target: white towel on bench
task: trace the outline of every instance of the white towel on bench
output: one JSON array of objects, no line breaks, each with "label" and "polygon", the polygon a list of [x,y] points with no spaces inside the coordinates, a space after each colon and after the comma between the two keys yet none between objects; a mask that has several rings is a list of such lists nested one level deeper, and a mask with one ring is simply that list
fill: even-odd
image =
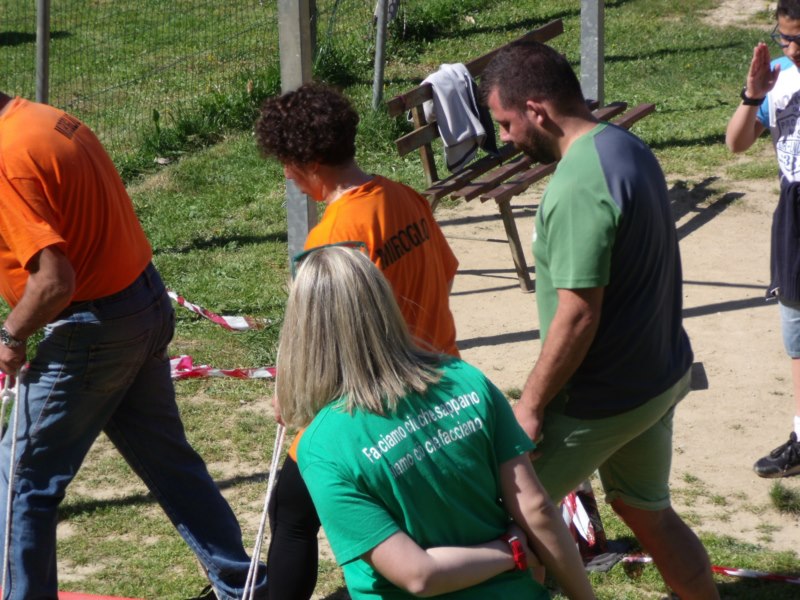
[{"label": "white towel on bench", "polygon": [[446,164],[451,173],[460,170],[474,157],[479,147],[483,146],[487,136],[486,130],[481,121],[477,97],[477,87],[465,65],[460,63],[442,64],[438,70],[426,78],[423,83],[431,84],[433,92],[433,100],[424,103],[423,108],[426,120],[436,122],[444,144]]}]

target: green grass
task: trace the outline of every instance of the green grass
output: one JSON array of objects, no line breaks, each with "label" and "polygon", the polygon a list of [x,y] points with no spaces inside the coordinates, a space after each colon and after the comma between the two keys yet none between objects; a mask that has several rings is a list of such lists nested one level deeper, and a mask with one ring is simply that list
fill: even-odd
[{"label": "green grass", "polygon": [[[218,141],[221,128],[248,128],[260,100],[279,89],[276,3],[230,0],[222,3],[205,0],[142,0],[123,2],[85,2],[74,0],[52,3],[50,14],[49,102],[72,113],[93,126],[111,152],[126,179],[152,169],[155,157],[173,157],[176,152]],[[35,3],[0,0],[4,26],[0,38],[0,57],[5,67],[0,73],[0,90],[33,98],[35,87]]]},{"label": "green grass", "polygon": [[770,490],[770,498],[774,506],[779,512],[795,516],[800,515],[800,493],[796,490],[787,488],[781,482],[775,482]]},{"label": "green grass", "polygon": [[[276,71],[265,67],[220,94],[213,89],[188,107],[147,105],[140,145],[116,155],[155,253],[155,262],[168,285],[194,302],[222,314],[246,314],[274,319],[275,325],[259,331],[232,334],[180,308],[172,354],[186,353],[219,368],[273,365],[288,276],[286,214],[281,167],[259,158],[248,126],[259,98],[277,89]],[[766,37],[772,17],[761,13],[757,28],[715,27],[700,20],[702,11],[717,4],[709,0],[613,0],[606,3],[606,99],[656,103],[658,111],[633,129],[654,147],[666,171],[687,179],[697,175],[761,180],[774,185],[774,159],[765,138],[744,156],[733,159],[721,143],[725,126],[736,105],[753,45]],[[165,600],[185,599],[205,585],[193,557],[145,489],[103,437],[93,449],[66,498],[60,514],[59,555],[63,572],[74,576],[61,581],[61,589]],[[571,0],[471,0],[463,2],[408,0],[390,31],[385,98],[407,90],[442,63],[470,59],[555,18],[564,18],[565,33],[553,43],[579,68],[579,4]],[[176,387],[188,437],[206,459],[243,524],[246,546],[251,546],[261,508],[274,432],[270,403],[271,383],[214,379],[179,382]],[[421,169],[416,155],[398,158],[392,141],[409,128],[403,119],[389,119],[384,111],[371,112],[371,6],[331,16],[332,1],[320,2],[322,43],[316,71],[320,78],[345,86],[362,116],[357,155],[364,169],[422,187]],[[800,572],[796,554],[773,552],[723,536],[702,536],[714,564],[786,573]],[[599,597],[611,600],[663,597],[664,586],[653,566],[624,569],[620,564],[607,573],[591,575]],[[796,598],[797,589],[786,584],[718,578],[724,598]],[[130,51],[131,39],[121,36],[118,45],[108,46],[106,67],[93,67],[92,76],[102,80],[117,70],[132,74],[145,60]],[[727,509],[726,500],[689,475],[675,484],[683,500]],[[328,559],[321,560],[318,592],[329,599],[344,598],[340,570]],[[631,534],[605,505],[600,509],[610,539],[632,541]],[[135,21],[164,0],[143,0],[143,10],[128,13],[126,27],[159,30],[160,22]],[[0,57],[8,64],[31,48],[24,44],[0,45]],[[121,106],[146,92],[133,85],[118,97]],[[55,38],[54,48],[75,43],[75,35]],[[151,174],[155,157],[167,159],[168,165]],[[700,516],[687,512],[686,521],[700,523]],[[186,27],[203,27],[205,21],[194,19]],[[757,532],[767,542],[770,531]]]}]

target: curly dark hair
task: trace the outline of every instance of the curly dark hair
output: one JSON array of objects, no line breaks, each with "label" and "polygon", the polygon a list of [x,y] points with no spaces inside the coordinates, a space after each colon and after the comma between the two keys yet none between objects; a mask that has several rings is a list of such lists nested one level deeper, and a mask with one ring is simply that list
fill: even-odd
[{"label": "curly dark hair", "polygon": [[285,164],[304,165],[313,162],[331,166],[343,165],[355,157],[355,138],[359,117],[347,98],[337,91],[321,84],[309,83],[278,97],[269,98],[262,104],[260,116],[255,125],[256,140],[261,151],[266,157],[274,157]]},{"label": "curly dark hair", "polygon": [[500,102],[504,108],[521,110],[528,99],[539,99],[552,101],[565,108],[577,106],[585,103],[578,79],[565,57],[549,46],[536,42],[516,42],[498,52],[483,72],[480,85],[480,91],[485,103],[494,89],[498,89]]}]

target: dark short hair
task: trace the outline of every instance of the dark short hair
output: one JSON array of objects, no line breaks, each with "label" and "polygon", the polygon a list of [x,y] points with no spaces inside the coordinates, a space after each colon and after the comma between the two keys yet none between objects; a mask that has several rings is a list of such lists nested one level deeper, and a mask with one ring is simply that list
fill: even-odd
[{"label": "dark short hair", "polygon": [[779,0],[776,9],[776,18],[783,16],[795,20],[800,20],[800,0]]},{"label": "dark short hair", "polygon": [[280,96],[267,99],[262,105],[260,116],[255,125],[256,140],[261,152],[268,157],[274,157],[283,163],[302,165],[314,162],[331,166],[342,165],[355,157],[355,139],[359,116],[347,99],[335,89],[312,82]]},{"label": "dark short hair", "polygon": [[565,57],[549,46],[536,42],[515,42],[498,52],[483,72],[480,85],[481,94],[485,103],[492,91],[498,89],[499,98],[504,108],[521,110],[529,99],[549,100],[565,107],[576,106],[585,102],[578,79]]}]

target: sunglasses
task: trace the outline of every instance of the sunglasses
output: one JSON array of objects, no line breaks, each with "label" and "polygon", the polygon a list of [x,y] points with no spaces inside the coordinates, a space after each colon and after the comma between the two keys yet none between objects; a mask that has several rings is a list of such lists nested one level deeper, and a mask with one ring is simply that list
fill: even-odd
[{"label": "sunglasses", "polygon": [[302,263],[308,256],[321,249],[333,247],[343,247],[357,250],[368,256],[369,254],[366,243],[359,241],[341,241],[343,242],[332,243],[314,247],[297,254],[291,260],[291,276],[294,278],[298,269]]},{"label": "sunglasses", "polygon": [[778,26],[777,24],[770,35],[770,36],[775,43],[780,47],[784,49],[789,47],[792,42],[800,44],[800,35],[791,36],[782,33],[778,30]]}]

